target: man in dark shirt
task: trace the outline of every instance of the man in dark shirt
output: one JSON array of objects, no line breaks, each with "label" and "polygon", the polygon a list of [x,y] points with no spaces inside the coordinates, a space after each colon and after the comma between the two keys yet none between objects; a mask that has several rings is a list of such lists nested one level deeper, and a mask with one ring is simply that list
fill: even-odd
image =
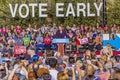
[{"label": "man in dark shirt", "polygon": [[[67,38],[67,33],[63,28],[62,26],[59,26],[59,29],[56,33],[55,39],[56,38]],[[64,44],[57,44],[58,46],[58,52],[60,52],[61,56],[64,56]]]}]

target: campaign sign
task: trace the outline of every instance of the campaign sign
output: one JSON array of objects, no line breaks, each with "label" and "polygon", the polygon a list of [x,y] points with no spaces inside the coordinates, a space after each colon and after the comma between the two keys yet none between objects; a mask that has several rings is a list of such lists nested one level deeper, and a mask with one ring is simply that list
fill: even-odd
[{"label": "campaign sign", "polygon": [[14,55],[15,57],[22,53],[22,54],[26,54],[26,46],[15,46],[14,53]]},{"label": "campaign sign", "polygon": [[88,38],[82,38],[84,39],[79,39],[80,44],[87,44],[88,42]]},{"label": "campaign sign", "polygon": [[116,48],[116,50],[120,50],[120,34],[115,34],[115,39],[113,40],[109,38],[108,39],[109,35],[107,34],[103,34],[103,46],[106,46],[108,42],[111,46],[112,46]]},{"label": "campaign sign", "polygon": [[69,41],[70,43],[69,38],[66,38],[62,39],[54,39],[53,38],[52,43],[69,43]]}]

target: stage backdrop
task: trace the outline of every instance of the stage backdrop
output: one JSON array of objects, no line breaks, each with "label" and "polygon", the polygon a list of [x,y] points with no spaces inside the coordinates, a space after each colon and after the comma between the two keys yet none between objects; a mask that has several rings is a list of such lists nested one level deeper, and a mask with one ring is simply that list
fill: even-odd
[{"label": "stage backdrop", "polygon": [[107,42],[108,43],[112,46],[116,48],[116,50],[120,50],[120,34],[116,34],[115,37],[115,39],[114,40],[110,40],[109,36],[110,38],[109,34],[103,34],[103,46],[106,46]]}]

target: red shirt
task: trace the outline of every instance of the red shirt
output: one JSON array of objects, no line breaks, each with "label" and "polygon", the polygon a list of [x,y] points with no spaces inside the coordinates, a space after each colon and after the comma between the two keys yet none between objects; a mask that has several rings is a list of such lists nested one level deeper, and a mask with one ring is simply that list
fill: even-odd
[{"label": "red shirt", "polygon": [[22,31],[22,29],[20,28],[16,28],[16,31],[19,35]]},{"label": "red shirt", "polygon": [[80,45],[80,40],[79,39],[81,38],[76,38],[76,45]]}]

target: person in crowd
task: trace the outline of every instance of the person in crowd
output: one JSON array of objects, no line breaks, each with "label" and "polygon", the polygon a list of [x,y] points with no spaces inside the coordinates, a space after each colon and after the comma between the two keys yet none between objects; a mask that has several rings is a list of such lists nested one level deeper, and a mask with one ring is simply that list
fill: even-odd
[{"label": "person in crowd", "polygon": [[57,64],[57,60],[54,58],[50,58],[49,61],[50,69],[49,70],[51,77],[52,75],[52,80],[57,80],[57,76],[58,72],[55,68]]},{"label": "person in crowd", "polygon": [[12,32],[12,36],[15,41],[17,40],[18,36],[17,34],[13,33]]},{"label": "person in crowd", "polygon": [[39,76],[38,80],[40,79],[47,80],[51,80],[51,76],[49,70],[45,68],[40,68],[37,73],[38,78]]},{"label": "person in crowd", "polygon": [[36,48],[36,53],[40,52],[39,51],[40,49],[40,51],[44,50],[43,40],[43,36],[39,33],[37,37],[36,38],[36,45],[37,43]]},{"label": "person in crowd", "polygon": [[26,30],[29,31],[31,30],[32,26],[29,22],[28,27]]},{"label": "person in crowd", "polygon": [[103,39],[100,33],[98,33],[95,39],[95,46],[97,51],[100,51],[102,49],[102,45]]},{"label": "person in crowd", "polygon": [[36,42],[35,35],[33,33],[30,40],[30,46],[31,50],[34,50],[36,46]]},{"label": "person in crowd", "polygon": [[42,25],[41,29],[43,35],[47,30],[47,28],[45,24],[43,24],[43,27]]},{"label": "person in crowd", "polygon": [[9,37],[8,42],[9,45],[14,45],[15,44],[15,40],[11,37],[13,36]]},{"label": "person in crowd", "polygon": [[62,71],[58,73],[57,75],[57,77],[58,75],[57,80],[69,80],[69,76],[68,75],[63,72],[65,71]]},{"label": "person in crowd", "polygon": [[92,51],[94,51],[94,39],[92,33],[93,32],[89,33],[88,42],[88,49]]},{"label": "person in crowd", "polygon": [[16,29],[16,31],[18,35],[22,32],[22,28],[18,25]]},{"label": "person in crowd", "polygon": [[77,51],[76,40],[75,42],[75,37],[73,37],[71,41],[72,46],[71,49],[71,53],[75,53]]},{"label": "person in crowd", "polygon": [[[64,30],[62,25],[58,27],[60,28],[59,29],[56,33],[55,38],[67,38],[67,33],[65,29]],[[58,44],[58,52],[60,52],[63,57],[64,54],[64,44]]]},{"label": "person in crowd", "polygon": [[48,33],[46,33],[43,40],[44,42],[44,46],[45,50],[50,50],[51,48],[51,39]]},{"label": "person in crowd", "polygon": [[73,27],[71,28],[74,33],[76,30],[76,24],[73,24]]},{"label": "person in crowd", "polygon": [[10,27],[10,32],[13,33],[15,28],[14,24],[13,26],[12,24]]},{"label": "person in crowd", "polygon": [[18,46],[22,46],[22,38],[19,34],[18,37],[16,41],[16,45]]},{"label": "person in crowd", "polygon": [[29,71],[31,72],[28,72],[28,80],[36,80],[36,76],[34,72],[33,71]]},{"label": "person in crowd", "polygon": [[68,31],[68,36],[71,40],[73,36],[74,38],[74,35],[71,29]]},{"label": "person in crowd", "polygon": [[70,43],[65,45],[65,53],[66,55],[70,55],[72,51],[72,46],[71,41]]},{"label": "person in crowd", "polygon": [[35,23],[33,31],[35,32],[39,31],[37,29],[37,25]]},{"label": "person in crowd", "polygon": [[4,26],[1,30],[1,32],[4,36],[7,32],[7,31],[5,27]]},{"label": "person in crowd", "polygon": [[24,38],[23,37],[23,42],[24,46],[27,46],[28,48],[30,41],[30,39],[26,34]]}]

